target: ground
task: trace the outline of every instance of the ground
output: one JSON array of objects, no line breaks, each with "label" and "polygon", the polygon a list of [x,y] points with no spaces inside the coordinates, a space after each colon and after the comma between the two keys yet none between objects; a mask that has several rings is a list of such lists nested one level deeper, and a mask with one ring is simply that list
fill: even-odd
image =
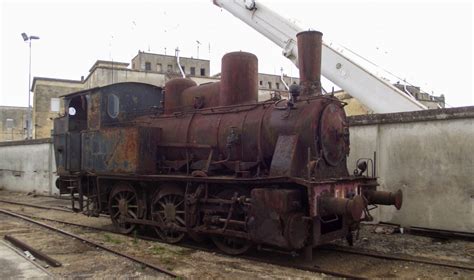
[{"label": "ground", "polygon": [[[325,277],[324,275],[296,269],[268,264],[230,256],[151,241],[143,240],[133,236],[125,236],[48,222],[48,223],[118,250],[147,260],[163,267],[185,278],[198,279],[310,279]],[[166,277],[148,268],[143,267],[126,259],[87,245],[75,240],[4,215],[0,215],[0,235],[10,234],[64,263],[60,268],[46,268],[51,274],[63,277],[90,277],[99,278],[110,277],[125,278]],[[474,265],[474,243],[454,240],[446,241],[392,232],[390,227],[375,225],[364,225],[361,229],[359,239],[355,241],[354,248],[363,248],[375,251],[425,257],[430,259],[447,260],[458,263]],[[408,262],[385,260],[325,250],[315,250],[312,266],[374,278],[396,277],[418,279],[434,279],[445,278],[474,279],[474,272],[465,270]],[[0,202],[0,208],[37,217],[41,217],[83,224],[105,229],[113,229],[110,220],[106,217],[91,218],[80,214],[39,209]],[[0,199],[24,202],[47,206],[65,207],[69,205],[67,201],[54,198],[29,195],[4,191],[0,191]],[[294,257],[273,252],[257,253],[259,255],[266,254],[268,258],[287,259],[289,263],[298,263],[302,261],[301,256]],[[335,243],[347,246],[343,240]]]}]

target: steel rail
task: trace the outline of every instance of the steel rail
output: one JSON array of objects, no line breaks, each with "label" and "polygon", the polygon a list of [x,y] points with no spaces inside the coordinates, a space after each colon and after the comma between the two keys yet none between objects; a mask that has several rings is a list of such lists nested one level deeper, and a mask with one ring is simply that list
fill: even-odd
[{"label": "steel rail", "polygon": [[372,257],[382,259],[410,262],[420,263],[438,266],[448,267],[453,268],[474,271],[474,266],[466,265],[461,265],[448,262],[429,259],[422,257],[403,255],[392,254],[388,254],[380,252],[370,251],[352,248],[345,247],[336,245],[326,245],[319,250],[324,250],[340,252],[357,255]]},{"label": "steel rail", "polygon": [[1,213],[35,224],[48,229],[76,239],[98,248],[128,259],[145,266],[165,274],[174,278],[176,278],[179,276],[174,273],[158,266],[148,262],[126,254],[105,246],[93,241],[72,233],[66,231],[40,222],[27,217],[26,216],[9,211],[8,210],[0,209],[0,213]]},{"label": "steel rail", "polygon": [[49,206],[44,206],[28,203],[12,201],[0,199],[0,202],[3,203],[18,205],[31,207],[40,209],[51,210],[60,211],[64,212],[75,213],[71,210],[55,207]]},{"label": "steel rail", "polygon": [[10,235],[6,235],[5,234],[4,239],[10,242],[10,243],[23,251],[27,251],[31,253],[32,255],[38,259],[42,260],[48,264],[49,265],[54,267],[58,267],[62,266],[62,263],[53,258],[50,257],[44,253],[37,249]]}]

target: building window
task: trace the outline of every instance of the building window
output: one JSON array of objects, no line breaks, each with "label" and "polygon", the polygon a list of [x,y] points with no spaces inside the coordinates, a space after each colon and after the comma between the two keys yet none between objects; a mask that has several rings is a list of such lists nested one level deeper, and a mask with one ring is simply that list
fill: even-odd
[{"label": "building window", "polygon": [[172,72],[173,70],[173,65],[169,64],[167,66],[167,72]]},{"label": "building window", "polygon": [[263,81],[259,81],[259,85],[262,86],[263,86]]},{"label": "building window", "polygon": [[277,81],[276,85],[276,89],[279,89],[280,87],[280,85]]},{"label": "building window", "polygon": [[50,103],[50,111],[53,112],[59,112],[60,110],[60,99],[58,98],[51,98]]},{"label": "building window", "polygon": [[160,72],[161,74],[162,70],[162,64],[160,63],[159,62],[156,66],[157,72]]},{"label": "building window", "polygon": [[191,67],[190,70],[190,75],[195,75],[195,67]]},{"label": "building window", "polygon": [[200,70],[200,74],[201,76],[205,76],[206,74],[205,68],[201,68]]},{"label": "building window", "polygon": [[186,74],[185,70],[185,67],[182,65],[181,64],[181,68],[184,74],[185,72]]},{"label": "building window", "polygon": [[107,112],[110,117],[115,119],[118,116],[119,112],[119,100],[118,96],[114,94],[110,94],[107,99]]},{"label": "building window", "polygon": [[5,125],[7,129],[12,129],[14,126],[14,120],[10,118],[8,118],[6,119],[6,123]]},{"label": "building window", "polygon": [[151,63],[149,62],[145,62],[145,71],[151,71]]},{"label": "building window", "polygon": [[271,89],[272,89],[272,83],[270,82],[268,82],[268,88]]}]

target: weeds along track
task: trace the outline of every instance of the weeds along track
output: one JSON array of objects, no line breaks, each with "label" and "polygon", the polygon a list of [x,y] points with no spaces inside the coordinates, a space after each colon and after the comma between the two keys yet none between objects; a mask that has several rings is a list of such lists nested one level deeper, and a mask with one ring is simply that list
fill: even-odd
[{"label": "weeds along track", "polygon": [[[141,265],[148,267],[161,273],[165,274],[174,278],[179,276],[161,267],[144,260],[135,257],[113,249],[92,240],[85,238],[73,233],[64,230],[38,221],[39,217],[28,217],[25,215],[19,214],[8,210],[0,209],[0,213],[25,221],[61,234],[79,240],[92,246],[122,257],[126,258]],[[55,221],[59,223],[61,221]],[[51,221],[54,221],[52,218]]]},{"label": "weeds along track", "polygon": [[[463,264],[421,257],[397,254],[391,254],[365,250],[356,249],[343,246],[331,245],[327,245],[320,248],[320,250],[330,251],[372,258],[397,261],[418,263],[465,270],[474,271],[474,266],[467,264]],[[325,269],[303,264],[295,264],[269,258],[265,258],[248,255],[242,255],[238,257],[253,261],[266,263],[303,270],[331,275],[339,277],[356,278],[364,278],[359,275],[353,275]],[[45,221],[78,227],[99,232],[106,232],[115,234],[124,235],[114,230],[110,230],[66,221],[47,218],[7,211],[16,215],[31,219],[40,219]],[[4,203],[48,210],[75,213],[70,210],[55,207],[43,206],[27,203],[18,202],[3,200],[0,201]],[[210,252],[218,254],[223,254],[206,244],[198,244],[186,242],[177,245],[185,248]],[[145,240],[165,243],[160,239],[144,235],[125,235],[130,237],[136,237]],[[4,211],[0,209],[2,213]]]}]

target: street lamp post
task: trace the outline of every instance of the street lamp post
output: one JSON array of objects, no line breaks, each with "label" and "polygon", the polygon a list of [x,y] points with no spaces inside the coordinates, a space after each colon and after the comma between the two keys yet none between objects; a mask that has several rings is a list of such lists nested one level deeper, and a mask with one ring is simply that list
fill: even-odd
[{"label": "street lamp post", "polygon": [[32,119],[31,98],[31,41],[41,39],[37,36],[29,36],[25,33],[21,33],[22,37],[24,41],[29,43],[29,70],[28,91],[28,106],[27,127],[27,139],[31,139],[32,137]]}]

